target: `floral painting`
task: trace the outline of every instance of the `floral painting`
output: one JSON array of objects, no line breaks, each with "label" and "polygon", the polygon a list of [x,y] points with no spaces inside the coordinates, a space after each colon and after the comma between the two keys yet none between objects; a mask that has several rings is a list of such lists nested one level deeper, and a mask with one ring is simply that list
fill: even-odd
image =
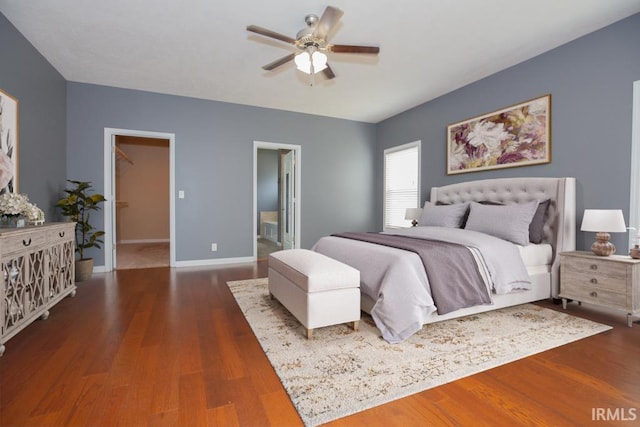
[{"label": "floral painting", "polygon": [[551,94],[528,101],[468,120],[448,125],[447,174],[454,174],[546,163],[551,162],[550,129],[550,106]]},{"label": "floral painting", "polygon": [[17,156],[18,134],[18,101],[0,89],[0,194],[9,193],[17,192]]}]

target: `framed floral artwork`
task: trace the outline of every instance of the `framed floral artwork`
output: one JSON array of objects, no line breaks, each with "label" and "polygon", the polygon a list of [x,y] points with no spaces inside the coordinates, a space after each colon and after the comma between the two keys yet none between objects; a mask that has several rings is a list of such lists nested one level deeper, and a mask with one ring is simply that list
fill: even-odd
[{"label": "framed floral artwork", "polygon": [[17,192],[18,166],[18,102],[19,101],[0,89],[0,194]]},{"label": "framed floral artwork", "polygon": [[449,125],[447,129],[447,175],[548,163],[551,163],[551,94],[544,96],[486,114]]}]

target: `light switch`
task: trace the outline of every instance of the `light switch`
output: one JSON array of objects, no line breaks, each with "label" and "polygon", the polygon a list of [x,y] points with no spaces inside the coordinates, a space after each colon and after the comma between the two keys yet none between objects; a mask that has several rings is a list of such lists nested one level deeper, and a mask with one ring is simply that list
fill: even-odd
[{"label": "light switch", "polygon": [[185,196],[185,192],[183,190],[179,190],[178,195],[178,196],[180,199],[184,199]]}]

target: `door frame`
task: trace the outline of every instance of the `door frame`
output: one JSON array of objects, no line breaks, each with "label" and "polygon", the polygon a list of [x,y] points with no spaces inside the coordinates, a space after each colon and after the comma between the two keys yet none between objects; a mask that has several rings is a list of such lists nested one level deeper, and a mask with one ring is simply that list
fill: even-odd
[{"label": "door frame", "polygon": [[282,149],[294,151],[295,155],[294,198],[294,213],[295,219],[294,234],[294,248],[300,248],[301,218],[301,146],[289,144],[275,143],[260,141],[254,141],[253,172],[253,220],[251,226],[253,241],[253,259],[257,261],[257,240],[255,236],[256,225],[258,220],[257,207],[257,165],[258,149],[278,150]]},{"label": "door frame", "polygon": [[[633,82],[632,130],[631,170],[630,193],[629,227],[640,227],[640,160],[640,80]],[[632,247],[635,239],[636,233],[640,233],[640,229],[633,232],[629,233],[629,247]]]},{"label": "door frame", "polygon": [[175,134],[171,133],[113,128],[104,128],[104,194],[107,200],[104,204],[104,226],[105,232],[104,241],[105,263],[105,271],[112,271],[115,264],[114,256],[115,246],[115,238],[116,204],[114,199],[115,187],[115,167],[116,163],[115,148],[115,142],[116,136],[126,136],[162,139],[169,141],[169,183],[170,207],[169,211],[170,235],[170,267],[175,267],[176,263],[175,238],[175,196],[174,192],[175,184]]}]

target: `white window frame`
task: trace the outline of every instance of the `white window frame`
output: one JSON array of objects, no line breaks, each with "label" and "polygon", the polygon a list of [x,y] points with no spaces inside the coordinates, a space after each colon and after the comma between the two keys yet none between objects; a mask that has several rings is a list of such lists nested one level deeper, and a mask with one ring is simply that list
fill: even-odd
[{"label": "white window frame", "polygon": [[[633,87],[632,129],[631,171],[630,194],[630,202],[629,227],[640,228],[640,136],[640,80],[634,82]],[[630,247],[635,241],[635,237],[640,230],[629,233],[629,241]]]},{"label": "white window frame", "polygon": [[[384,150],[383,183],[383,229],[385,230],[397,228],[402,228],[402,226],[387,226],[387,196],[386,192],[387,172],[387,156],[390,154],[405,150],[417,148],[417,187],[415,205],[410,206],[406,206],[407,208],[411,207],[415,208],[420,207],[421,185],[421,141],[419,140],[413,142],[389,148]],[[404,227],[409,227],[411,224],[409,220],[405,220]]]}]

